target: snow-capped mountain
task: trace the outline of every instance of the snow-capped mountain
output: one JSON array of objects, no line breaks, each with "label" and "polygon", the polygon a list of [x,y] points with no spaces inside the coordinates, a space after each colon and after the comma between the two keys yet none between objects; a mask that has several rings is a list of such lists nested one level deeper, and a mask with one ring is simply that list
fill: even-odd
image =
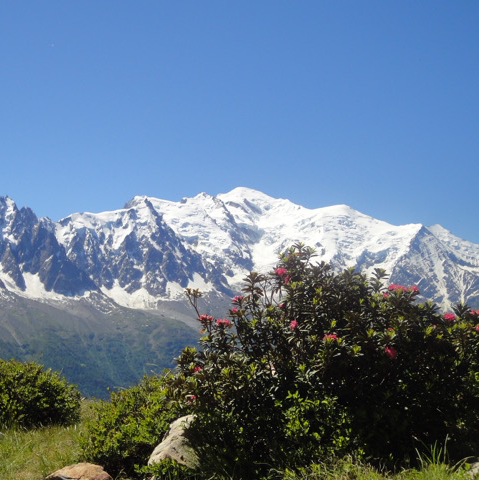
[{"label": "snow-capped mountain", "polygon": [[468,303],[472,307],[479,307],[479,246],[459,239],[438,225],[428,227],[418,224],[394,226],[363,214],[345,205],[308,209],[284,199],[276,199],[257,191],[241,187],[215,197],[204,193],[175,202],[142,196],[135,197],[121,209],[109,212],[73,214],[55,223],[47,219],[38,219],[30,209],[18,209],[9,197],[0,199],[0,287],[26,297],[36,299],[80,298],[95,294],[130,308],[161,309],[165,302],[183,299],[184,287],[199,288],[213,299],[228,296],[239,290],[243,278],[251,270],[266,272],[274,265],[279,254],[294,243],[300,241],[316,249],[318,261],[325,260],[339,270],[351,266],[368,273],[379,266],[391,274],[390,282],[418,286],[424,298],[435,301],[445,308],[459,301]]},{"label": "snow-capped mountain", "polygon": [[0,197],[0,286],[14,292],[22,293],[35,298],[43,297],[50,298],[56,296],[81,296],[88,292],[97,290],[95,283],[67,257],[64,248],[58,244],[55,234],[55,225],[48,219],[38,219],[29,208],[18,209],[13,201],[9,197],[4,198]]}]

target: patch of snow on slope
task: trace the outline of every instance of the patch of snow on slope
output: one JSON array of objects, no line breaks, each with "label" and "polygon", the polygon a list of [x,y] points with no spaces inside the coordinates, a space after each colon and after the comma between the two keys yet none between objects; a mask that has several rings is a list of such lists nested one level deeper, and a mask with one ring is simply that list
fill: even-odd
[{"label": "patch of snow on slope", "polygon": [[13,292],[20,290],[16,285],[15,282],[8,272],[5,272],[0,263],[0,279],[4,284],[7,290]]},{"label": "patch of snow on slope", "polygon": [[[198,289],[202,292],[206,292],[214,290],[213,289],[213,287],[211,283],[205,281],[198,273],[194,273],[193,278],[193,280],[190,280],[188,284],[188,288],[197,289]],[[184,293],[184,288],[183,290],[183,295]]]},{"label": "patch of snow on slope", "polygon": [[120,305],[130,308],[149,308],[153,309],[157,308],[159,302],[158,298],[152,295],[143,287],[131,293],[128,292],[120,286],[116,279],[111,290],[101,286],[101,291]]},{"label": "patch of snow on slope", "polygon": [[26,287],[26,292],[19,291],[14,292],[20,295],[27,296],[26,294],[27,292],[29,298],[32,298],[42,300],[61,300],[65,298],[63,295],[55,293],[56,292],[46,290],[38,275],[24,272],[23,277],[25,281]]},{"label": "patch of snow on slope", "polygon": [[[39,301],[52,301],[63,302],[66,298],[64,295],[51,291],[47,291],[44,285],[38,275],[25,272],[22,273],[26,286],[25,290],[20,289],[8,273],[0,269],[0,280],[4,283],[7,290],[25,298],[33,299]],[[79,295],[68,297],[69,299],[76,300],[89,296],[90,292],[88,291],[83,295]]]}]

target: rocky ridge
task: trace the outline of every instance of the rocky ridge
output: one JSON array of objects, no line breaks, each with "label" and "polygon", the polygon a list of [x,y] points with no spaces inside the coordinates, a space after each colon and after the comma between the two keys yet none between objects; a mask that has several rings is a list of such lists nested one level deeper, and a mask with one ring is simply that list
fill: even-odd
[{"label": "rocky ridge", "polygon": [[456,302],[467,302],[472,306],[479,306],[479,245],[464,241],[437,225],[429,227],[418,224],[395,226],[363,214],[345,205],[308,209],[284,199],[275,199],[255,190],[239,187],[228,193],[215,196],[204,193],[175,202],[143,196],[136,196],[121,209],[109,212],[73,214],[57,222],[44,218],[38,219],[29,208],[18,209],[12,199],[0,197],[0,286],[3,290],[37,300],[56,302],[89,298],[95,303],[112,301],[125,307],[155,310],[162,309],[168,302],[181,301],[185,287],[200,288],[216,305],[237,291],[245,275],[252,270],[266,272],[275,264],[278,254],[298,240],[315,248],[318,261],[325,260],[338,270],[352,266],[369,274],[375,267],[384,268],[390,275],[391,282],[418,286],[424,299],[432,300],[445,308]]}]

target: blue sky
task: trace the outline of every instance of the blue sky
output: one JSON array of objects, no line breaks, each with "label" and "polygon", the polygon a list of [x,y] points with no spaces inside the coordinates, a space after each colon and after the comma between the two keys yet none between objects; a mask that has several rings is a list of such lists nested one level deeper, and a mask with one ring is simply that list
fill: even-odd
[{"label": "blue sky", "polygon": [[242,185],[313,208],[344,203],[370,215],[395,224],[410,223],[441,224],[462,238],[479,243],[478,205],[479,137],[479,1],[371,1],[273,0],[231,2],[219,1],[122,1],[6,0],[0,3],[0,156],[1,162],[0,195],[9,195],[21,206],[29,206],[39,215],[57,219],[77,211],[100,211],[119,208],[134,195],[143,194],[173,200],[205,191],[214,195]]}]

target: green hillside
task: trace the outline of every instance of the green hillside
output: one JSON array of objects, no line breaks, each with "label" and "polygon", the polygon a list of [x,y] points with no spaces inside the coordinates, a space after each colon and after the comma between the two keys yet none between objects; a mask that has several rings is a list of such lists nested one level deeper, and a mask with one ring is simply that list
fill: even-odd
[{"label": "green hillside", "polygon": [[128,387],[138,382],[145,373],[159,372],[174,365],[173,361],[184,346],[196,344],[199,335],[196,331],[182,322],[169,319],[165,317],[119,307],[113,312],[106,314],[87,306],[78,307],[74,313],[48,305],[17,297],[15,301],[4,304],[0,314],[0,359],[33,360],[55,370],[60,371],[70,382],[78,385],[82,394],[87,397],[108,398],[109,389]]}]

